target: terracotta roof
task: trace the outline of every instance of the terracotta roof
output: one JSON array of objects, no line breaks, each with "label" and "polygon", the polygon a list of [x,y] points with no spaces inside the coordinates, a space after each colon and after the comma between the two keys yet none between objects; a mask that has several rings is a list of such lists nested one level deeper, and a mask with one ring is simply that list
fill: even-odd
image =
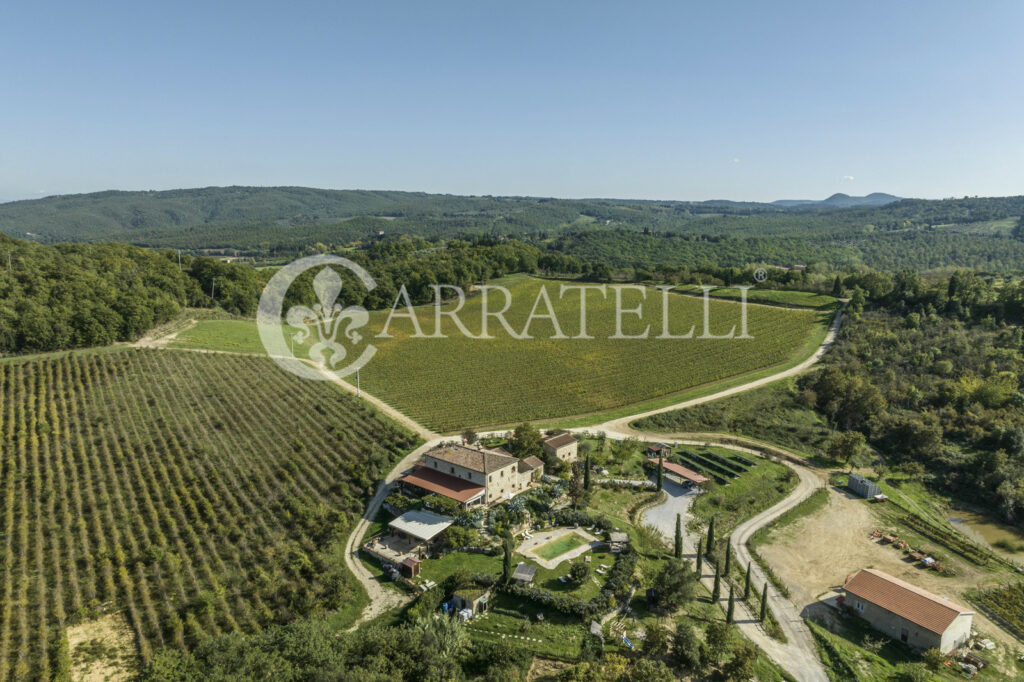
[{"label": "terracotta roof", "polygon": [[862,569],[848,580],[844,588],[846,592],[902,617],[930,631],[941,635],[960,614],[973,614],[973,612],[953,602],[878,570],[870,569]]},{"label": "terracotta roof", "polygon": [[504,468],[518,462],[515,457],[488,450],[471,448],[459,445],[450,445],[427,452],[426,454],[439,460],[481,473],[487,474]]},{"label": "terracotta roof", "polygon": [[569,432],[557,435],[548,437],[543,440],[543,443],[555,449],[563,447],[578,442]]},{"label": "terracotta roof", "polygon": [[[669,472],[687,479],[695,483],[703,483],[708,482],[708,478],[688,468],[670,461],[664,461],[664,469]],[[649,458],[648,461],[655,464],[658,464],[658,458]]]},{"label": "terracotta roof", "polygon": [[535,456],[531,456],[519,461],[518,472],[523,473],[533,471],[543,466],[542,460]]},{"label": "terracotta roof", "polygon": [[485,489],[481,486],[477,485],[470,481],[447,474],[419,465],[413,472],[398,480],[463,503],[473,498]]}]

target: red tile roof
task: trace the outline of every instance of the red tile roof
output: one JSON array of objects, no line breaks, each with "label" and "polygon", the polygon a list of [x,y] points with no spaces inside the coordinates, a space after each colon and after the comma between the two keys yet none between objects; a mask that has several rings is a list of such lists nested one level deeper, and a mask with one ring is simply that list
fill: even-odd
[{"label": "red tile roof", "polygon": [[968,609],[911,584],[880,571],[872,569],[863,569],[848,580],[844,588],[846,592],[878,606],[930,631],[941,635],[959,615],[974,613]]},{"label": "red tile roof", "polygon": [[418,466],[413,472],[398,479],[400,481],[463,503],[483,492],[484,488],[469,481],[422,466]]},{"label": "red tile roof", "polygon": [[[677,475],[696,483],[704,483],[709,481],[708,478],[692,470],[678,464],[668,461],[664,461],[664,467],[666,471]],[[655,464],[658,464],[658,458],[649,458],[648,461]]]}]

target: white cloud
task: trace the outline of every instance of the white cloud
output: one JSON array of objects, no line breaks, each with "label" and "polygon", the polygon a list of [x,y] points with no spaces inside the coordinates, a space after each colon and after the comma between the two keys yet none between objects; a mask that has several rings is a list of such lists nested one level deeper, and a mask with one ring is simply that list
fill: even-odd
[{"label": "white cloud", "polygon": [[740,158],[736,157],[733,157],[731,160],[732,163],[736,164],[740,163]]},{"label": "white cloud", "polygon": [[854,181],[854,176],[850,175],[845,175],[842,177],[842,181],[846,182],[850,182]]}]

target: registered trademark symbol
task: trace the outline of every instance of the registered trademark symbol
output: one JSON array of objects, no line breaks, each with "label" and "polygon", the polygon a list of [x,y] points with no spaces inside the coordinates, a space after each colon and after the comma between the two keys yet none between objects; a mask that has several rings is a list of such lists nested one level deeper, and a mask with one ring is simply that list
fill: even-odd
[{"label": "registered trademark symbol", "polygon": [[754,273],[754,279],[758,282],[763,282],[768,279],[768,274],[765,268],[758,268]]}]

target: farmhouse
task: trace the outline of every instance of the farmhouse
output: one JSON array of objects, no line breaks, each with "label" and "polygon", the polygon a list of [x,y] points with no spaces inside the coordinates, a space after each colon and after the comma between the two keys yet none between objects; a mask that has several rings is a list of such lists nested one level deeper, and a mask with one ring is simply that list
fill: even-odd
[{"label": "farmhouse", "polygon": [[550,457],[555,458],[555,457],[564,462],[571,462],[576,461],[578,454],[578,440],[569,433],[562,433],[555,435],[549,436],[543,439],[542,443],[545,454]]},{"label": "farmhouse", "polygon": [[858,474],[850,474],[848,484],[849,489],[865,498],[873,498],[881,494],[881,489],[879,485]]},{"label": "farmhouse", "polygon": [[388,534],[374,538],[364,545],[365,550],[386,564],[396,564],[402,567],[401,571],[410,577],[419,573],[418,560],[429,553],[440,535],[453,523],[451,518],[426,510],[411,510],[392,520],[388,525]]},{"label": "farmhouse", "polygon": [[863,569],[845,582],[843,603],[871,624],[873,628],[916,649],[923,650],[934,648],[946,653],[964,644],[970,636],[973,612],[955,603],[878,570]]},{"label": "farmhouse", "polygon": [[521,460],[513,456],[486,449],[459,445],[448,445],[431,451],[425,454],[421,463],[409,474],[399,479],[402,484],[420,494],[434,493],[453,499],[465,507],[477,505],[491,505],[511,498],[527,489],[532,482],[543,475],[543,464],[536,456]]},{"label": "farmhouse", "polygon": [[[677,477],[684,485],[699,484],[707,483],[709,479],[701,474],[679,464],[665,460],[663,462],[664,470],[667,475]],[[659,461],[657,457],[652,457],[647,460],[656,466]]]}]

